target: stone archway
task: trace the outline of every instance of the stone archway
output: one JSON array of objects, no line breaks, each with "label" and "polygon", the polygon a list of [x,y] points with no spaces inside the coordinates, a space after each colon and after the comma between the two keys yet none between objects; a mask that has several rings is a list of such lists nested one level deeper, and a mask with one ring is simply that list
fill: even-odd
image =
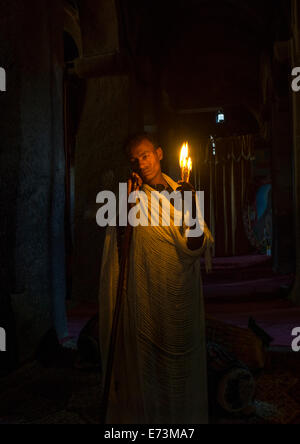
[{"label": "stone archway", "polygon": [[82,38],[82,34],[80,25],[79,12],[77,8],[71,6],[71,4],[65,2],[64,7],[64,31],[71,36],[78,50],[78,57],[82,57],[83,53]]}]

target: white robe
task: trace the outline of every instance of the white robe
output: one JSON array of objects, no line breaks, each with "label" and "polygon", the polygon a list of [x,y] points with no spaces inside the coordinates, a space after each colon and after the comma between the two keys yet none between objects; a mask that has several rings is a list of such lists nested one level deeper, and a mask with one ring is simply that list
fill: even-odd
[{"label": "white robe", "polygon": [[[134,227],[130,251],[128,282],[123,294],[123,301],[114,364],[107,420],[108,424],[206,424],[208,419],[206,355],[204,310],[200,264],[200,257],[211,248],[213,242],[209,230],[205,227],[203,247],[195,252],[187,248],[187,239],[181,233],[181,229],[173,224],[169,227]],[[106,237],[101,270],[99,307],[100,313],[100,344],[104,371],[106,365],[118,283],[119,268],[116,229],[109,226]],[[174,190],[178,184],[165,175],[165,179]],[[144,184],[143,189],[149,196],[152,189]]]}]

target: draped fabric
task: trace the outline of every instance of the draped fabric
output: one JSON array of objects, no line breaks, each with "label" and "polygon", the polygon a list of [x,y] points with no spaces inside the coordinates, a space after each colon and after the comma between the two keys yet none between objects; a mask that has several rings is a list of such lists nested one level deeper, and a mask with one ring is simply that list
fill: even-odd
[{"label": "draped fabric", "polygon": [[[113,369],[113,379],[110,396],[107,422],[111,424],[206,424],[208,419],[205,333],[202,285],[200,269],[200,257],[210,250],[213,240],[206,225],[202,248],[197,251],[189,250],[181,228],[174,225],[175,210],[172,206],[171,217],[171,226],[144,227],[140,226],[134,228],[130,254],[128,280],[123,290],[123,302]],[[108,227],[103,256],[100,287],[100,342],[104,369],[106,364],[117,289],[119,272],[116,229]],[[163,176],[174,191],[178,186],[169,176]],[[144,184],[143,189],[149,199],[152,189]],[[162,221],[166,220],[162,206]],[[142,203],[140,207],[143,213]]]},{"label": "draped fabric", "polygon": [[245,136],[216,139],[216,152],[214,156],[210,142],[206,147],[204,163],[206,167],[201,176],[201,189],[204,189],[206,198],[205,215],[209,215],[208,222],[211,228],[212,234],[215,239],[215,247],[214,252],[216,256],[232,256],[246,254],[251,251],[251,247],[247,238],[245,231],[243,219],[243,214],[245,210],[246,199],[248,186],[251,178],[251,164],[254,159],[254,138],[251,134]]}]

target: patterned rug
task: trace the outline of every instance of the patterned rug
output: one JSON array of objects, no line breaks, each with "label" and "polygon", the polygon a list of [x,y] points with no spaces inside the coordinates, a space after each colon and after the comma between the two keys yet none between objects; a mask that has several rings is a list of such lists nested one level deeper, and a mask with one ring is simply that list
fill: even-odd
[{"label": "patterned rug", "polygon": [[300,354],[292,353],[289,348],[286,352],[271,352],[269,356],[269,362],[266,369],[261,375],[258,380],[257,392],[256,397],[261,401],[269,404],[273,406],[274,412],[267,418],[267,422],[275,424],[300,424]]},{"label": "patterned rug", "polygon": [[[66,356],[46,369],[42,364],[35,362],[28,364],[9,377],[0,380],[0,424],[99,424],[100,413],[101,387],[101,377],[98,372],[77,370],[74,366],[77,351],[65,350]],[[288,351],[270,352],[267,368],[257,377],[257,390],[253,413],[243,417],[224,417],[212,422],[230,424],[300,424],[300,355],[295,354]]]},{"label": "patterned rug", "polygon": [[53,364],[50,369],[37,362],[30,363],[7,378],[1,380],[0,397],[0,424],[91,424],[98,423],[100,418],[101,382],[101,376],[99,372],[78,370],[74,368],[76,352],[64,348],[64,358]]}]

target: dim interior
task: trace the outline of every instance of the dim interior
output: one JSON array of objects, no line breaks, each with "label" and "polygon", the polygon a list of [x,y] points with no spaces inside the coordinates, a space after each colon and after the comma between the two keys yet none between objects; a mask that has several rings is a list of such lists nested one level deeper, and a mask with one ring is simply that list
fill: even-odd
[{"label": "dim interior", "polygon": [[[31,11],[25,9],[14,20],[27,30],[23,51],[9,40],[1,53],[1,64],[15,51],[19,73],[10,65],[7,75],[10,88],[15,81],[13,96],[2,96],[10,125],[1,123],[4,162],[11,167],[5,183],[7,192],[3,201],[8,213],[1,229],[14,247],[3,246],[3,324],[13,351],[1,356],[0,368],[5,376],[33,361],[49,367],[66,369],[66,375],[91,365],[89,353],[80,360],[76,354],[77,341],[84,327],[98,312],[99,278],[105,233],[96,223],[96,195],[103,190],[117,191],[119,182],[126,182],[129,171],[123,149],[124,142],[132,133],[144,131],[154,136],[164,151],[163,171],[177,181],[181,178],[179,155],[182,144],[188,140],[193,166],[190,180],[196,189],[205,193],[205,220],[215,240],[212,273],[207,274],[202,260],[203,292],[208,326],[217,321],[220,329],[226,324],[236,332],[254,332],[262,342],[265,372],[260,376],[258,398],[275,409],[277,401],[264,386],[275,387],[280,379],[280,362],[284,361],[292,381],[299,364],[296,355],[291,353],[291,332],[298,324],[299,306],[297,237],[299,229],[294,217],[298,194],[295,178],[300,174],[295,160],[297,147],[297,100],[291,91],[292,43],[298,31],[294,1],[199,0],[129,1],[53,1],[52,6],[30,0],[39,17],[38,23],[34,22]],[[74,375],[66,389],[64,379],[53,379],[46,373],[36,387],[38,400],[47,399],[54,418],[58,416],[60,402],[64,413],[72,395],[78,408],[71,411],[78,421],[84,417],[79,394],[74,392]],[[291,395],[293,383],[284,392],[287,405],[292,398],[296,413],[289,420],[286,408],[281,413],[280,422],[300,420],[300,402]],[[0,35],[8,35],[15,6],[13,1]],[[100,398],[101,372],[95,364],[93,369],[95,380],[92,384]],[[97,421],[96,399],[86,402],[92,411],[90,421]],[[52,385],[64,387],[61,396],[50,396]],[[257,421],[277,421],[276,415],[271,418],[257,416]],[[24,414],[11,409],[11,418]],[[24,402],[25,387],[18,381]],[[31,411],[27,421],[37,420]],[[82,393],[86,386],[80,381]]]}]

